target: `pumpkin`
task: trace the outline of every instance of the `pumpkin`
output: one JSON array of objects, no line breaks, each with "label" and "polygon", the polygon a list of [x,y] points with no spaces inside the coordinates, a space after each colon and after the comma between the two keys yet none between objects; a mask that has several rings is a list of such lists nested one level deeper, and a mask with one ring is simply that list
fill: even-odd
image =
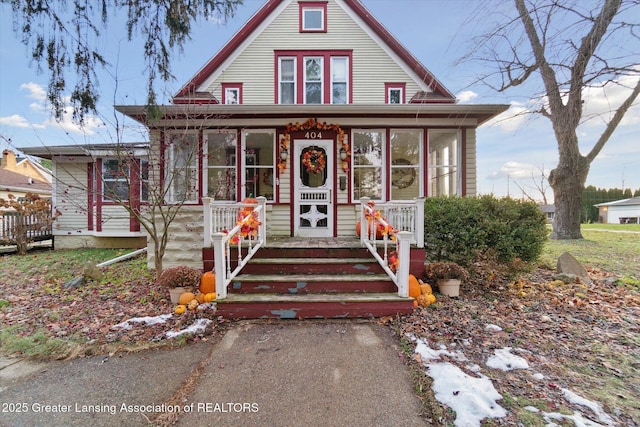
[{"label": "pumpkin", "polygon": [[428,306],[435,302],[435,296],[432,294],[422,294],[416,299],[417,303],[421,306]]},{"label": "pumpkin", "polygon": [[182,304],[176,306],[174,311],[175,311],[176,314],[181,314],[185,312],[186,310],[186,306]]},{"label": "pumpkin", "polygon": [[195,310],[198,306],[199,304],[197,300],[195,299],[194,299],[190,301],[187,307],[190,310]]},{"label": "pumpkin", "polygon": [[[377,222],[376,223],[376,239],[382,239],[383,237],[384,227],[381,223]],[[356,234],[359,238],[361,235],[361,220],[359,220],[356,225]],[[371,226],[369,223],[366,228],[369,230]]]},{"label": "pumpkin", "polygon": [[414,275],[410,274],[409,277],[409,296],[413,298],[418,298],[421,294],[420,284]]},{"label": "pumpkin", "polygon": [[200,304],[204,303],[204,299],[205,295],[206,294],[200,293],[196,295],[195,300]]},{"label": "pumpkin", "polygon": [[215,287],[216,279],[215,274],[211,271],[207,271],[202,275],[201,280],[199,287],[199,291],[203,294],[212,293],[210,292],[215,292]]},{"label": "pumpkin", "polygon": [[195,297],[194,293],[190,292],[183,292],[179,297],[179,304],[186,305],[190,303],[191,301],[195,299]]},{"label": "pumpkin", "polygon": [[204,302],[211,302],[215,300],[216,298],[216,294],[215,292],[211,292],[204,295]]},{"label": "pumpkin", "polygon": [[414,309],[416,306],[417,308],[419,304],[417,299],[415,299],[414,298],[413,303]]},{"label": "pumpkin", "polygon": [[431,294],[433,293],[432,288],[429,283],[420,283],[420,288],[421,294]]}]

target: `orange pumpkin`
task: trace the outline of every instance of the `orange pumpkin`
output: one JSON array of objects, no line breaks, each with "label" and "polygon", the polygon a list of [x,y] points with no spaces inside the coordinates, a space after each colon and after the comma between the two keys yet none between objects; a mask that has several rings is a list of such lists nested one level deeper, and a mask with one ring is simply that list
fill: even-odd
[{"label": "orange pumpkin", "polygon": [[409,296],[413,298],[418,298],[421,294],[420,284],[414,275],[410,274],[409,277]]},{"label": "orange pumpkin", "polygon": [[188,305],[191,301],[195,299],[195,295],[191,292],[183,292],[179,297],[179,304],[182,305]]},{"label": "orange pumpkin", "polygon": [[[376,225],[376,239],[382,239],[383,237],[384,228],[381,224],[381,223],[377,222]],[[361,220],[359,220],[356,225],[356,234],[359,238],[361,235]],[[371,227],[369,223],[366,228],[368,229]]]},{"label": "orange pumpkin", "polygon": [[214,292],[210,293],[208,293],[204,295],[204,302],[211,302],[215,300],[216,298],[216,293]]},{"label": "orange pumpkin", "polygon": [[205,294],[201,293],[198,293],[195,298],[198,303],[200,304],[204,303],[205,298]]},{"label": "orange pumpkin", "polygon": [[211,271],[207,271],[202,275],[201,280],[199,287],[199,291],[203,294],[212,293],[210,292],[215,292],[215,287],[216,279],[215,274]]}]

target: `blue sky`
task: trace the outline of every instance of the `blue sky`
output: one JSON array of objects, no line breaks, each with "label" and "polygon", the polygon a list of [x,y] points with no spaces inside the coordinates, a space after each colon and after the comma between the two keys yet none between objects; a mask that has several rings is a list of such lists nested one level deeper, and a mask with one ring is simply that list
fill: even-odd
[{"label": "blue sky", "polygon": [[[44,100],[48,76],[37,73],[35,64],[29,64],[29,53],[12,31],[13,25],[9,7],[3,3],[0,8],[0,135],[11,140],[12,148],[29,146],[113,142],[114,104],[144,104],[146,97],[146,79],[143,73],[140,40],[127,42],[123,23],[113,22],[102,33],[101,42],[107,51],[107,60],[113,65],[108,72],[98,72],[102,96],[99,108],[101,118],[89,119],[86,129],[80,130],[68,119],[59,124],[51,117]],[[483,85],[473,84],[474,78],[488,71],[477,64],[455,65],[456,60],[470,48],[471,37],[484,33],[487,20],[476,18],[492,12],[505,12],[510,2],[475,0],[363,0],[364,4],[376,18],[462,102],[511,104],[509,115],[529,109],[528,95],[541,90],[537,83],[500,95]],[[539,198],[532,176],[539,178],[541,169],[547,172],[557,164],[557,148],[549,120],[528,116],[518,116],[481,127],[478,131],[478,193],[521,197],[523,187],[527,193]],[[640,189],[640,103],[636,103],[593,164],[586,185]],[[175,52],[172,68],[177,80],[168,84],[160,98],[165,102],[215,54],[262,4],[264,0],[246,0],[229,23],[203,22],[196,26],[182,53]],[[605,94],[592,92],[585,97],[585,107],[588,112],[606,111],[609,102],[613,104],[624,95],[624,89],[618,87]],[[581,151],[586,155],[600,135],[602,127],[595,121],[580,127]],[[129,120],[125,139],[129,141],[146,140],[144,132]],[[0,148],[7,148],[7,143],[0,140]],[[496,8],[488,12],[487,5]],[[553,198],[550,189],[547,196]]]}]

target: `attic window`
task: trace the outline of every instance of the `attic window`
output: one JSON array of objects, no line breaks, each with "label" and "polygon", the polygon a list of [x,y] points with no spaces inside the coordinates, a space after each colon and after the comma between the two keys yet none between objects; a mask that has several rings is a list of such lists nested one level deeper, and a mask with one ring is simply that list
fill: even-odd
[{"label": "attic window", "polygon": [[300,8],[300,32],[326,32],[326,20],[327,2],[305,2],[299,4]]},{"label": "attic window", "polygon": [[385,83],[385,104],[405,104],[405,93],[406,83]]}]

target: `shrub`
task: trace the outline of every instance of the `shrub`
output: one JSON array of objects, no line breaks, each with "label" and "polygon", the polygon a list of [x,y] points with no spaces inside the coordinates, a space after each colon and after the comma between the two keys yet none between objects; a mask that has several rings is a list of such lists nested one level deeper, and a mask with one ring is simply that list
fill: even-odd
[{"label": "shrub", "polygon": [[500,262],[511,262],[517,259],[527,262],[535,262],[541,254],[548,233],[544,214],[539,209],[535,203],[505,198],[498,199],[493,196],[482,196],[475,198],[447,197],[426,198],[425,203],[425,245],[428,261],[453,261],[467,267],[481,255],[491,249]]},{"label": "shrub", "polygon": [[173,267],[169,267],[163,271],[158,282],[162,286],[169,288],[180,287],[185,287],[195,289],[195,287],[199,285],[202,274],[198,269],[185,266],[177,266]]}]

